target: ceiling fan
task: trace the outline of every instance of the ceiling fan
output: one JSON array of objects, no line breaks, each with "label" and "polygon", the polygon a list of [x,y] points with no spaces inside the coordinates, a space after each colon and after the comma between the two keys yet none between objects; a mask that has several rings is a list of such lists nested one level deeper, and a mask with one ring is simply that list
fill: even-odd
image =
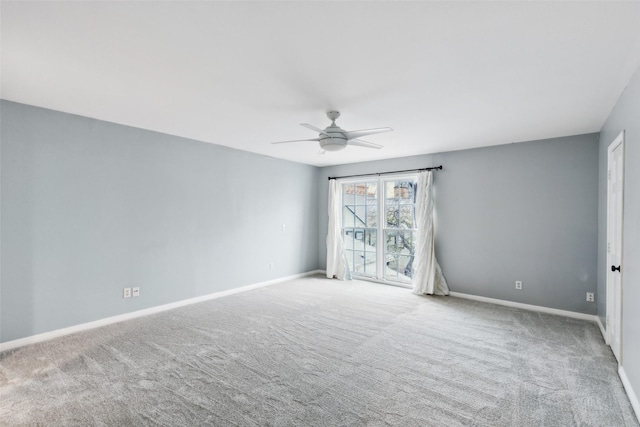
[{"label": "ceiling fan", "polygon": [[337,126],[335,122],[340,116],[340,112],[336,111],[329,111],[326,116],[332,121],[331,125],[323,130],[309,124],[303,123],[300,125],[319,133],[318,138],[301,140],[296,140],[272,142],[272,144],[277,144],[307,141],[318,141],[322,150],[319,154],[324,154],[325,151],[336,151],[344,149],[347,145],[351,145],[379,149],[384,146],[358,139],[363,136],[392,131],[393,129],[388,127],[351,131],[346,131]]}]

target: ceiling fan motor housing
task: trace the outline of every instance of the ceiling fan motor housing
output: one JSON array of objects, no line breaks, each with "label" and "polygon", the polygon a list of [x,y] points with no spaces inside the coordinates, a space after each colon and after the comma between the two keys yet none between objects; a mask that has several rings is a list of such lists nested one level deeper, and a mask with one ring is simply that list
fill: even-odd
[{"label": "ceiling fan motor housing", "polygon": [[344,149],[347,145],[347,139],[342,129],[336,126],[330,126],[324,130],[325,133],[319,135],[319,144],[321,148],[327,151],[338,151]]}]

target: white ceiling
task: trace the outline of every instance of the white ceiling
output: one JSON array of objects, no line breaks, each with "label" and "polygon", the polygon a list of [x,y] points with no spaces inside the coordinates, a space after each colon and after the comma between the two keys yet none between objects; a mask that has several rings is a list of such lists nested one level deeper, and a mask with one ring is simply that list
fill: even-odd
[{"label": "white ceiling", "polygon": [[[640,2],[267,2],[1,2],[1,95],[4,99],[181,136],[314,165],[328,165],[446,151],[598,131],[640,62]],[[314,138],[318,136],[297,124],[305,122],[323,128],[329,124],[324,112],[333,108],[343,113],[337,124],[348,130],[388,126],[396,131],[363,138],[386,146],[380,150],[355,147],[319,156],[314,141],[272,146],[269,141]]]}]

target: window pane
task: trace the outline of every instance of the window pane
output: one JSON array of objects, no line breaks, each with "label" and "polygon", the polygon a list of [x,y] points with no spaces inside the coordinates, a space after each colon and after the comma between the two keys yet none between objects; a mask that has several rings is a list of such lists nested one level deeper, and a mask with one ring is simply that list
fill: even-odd
[{"label": "window pane", "polygon": [[355,206],[351,205],[344,205],[343,208],[342,226],[343,228],[350,227],[354,227],[355,225],[355,218],[354,214],[355,210]]},{"label": "window pane", "polygon": [[347,250],[352,250],[354,247],[354,230],[352,229],[344,229],[343,232],[344,249]]},{"label": "window pane", "polygon": [[415,251],[415,232],[409,231],[402,232],[390,231],[385,231],[385,242],[386,244],[385,249],[387,254],[409,255],[413,255]]},{"label": "window pane", "polygon": [[398,236],[397,232],[393,231],[385,231],[386,251],[387,254],[390,254],[397,253],[398,249],[397,247],[398,241]]},{"label": "window pane", "polygon": [[369,230],[365,230],[365,250],[370,251],[375,251],[376,244],[377,238],[377,231],[375,230],[371,230],[367,229]]},{"label": "window pane", "polygon": [[355,205],[354,208],[355,220],[354,227],[362,227],[366,226],[366,206],[362,205]]},{"label": "window pane", "polygon": [[405,246],[410,255],[412,255],[416,253],[416,233],[413,231],[405,231],[404,234],[404,240]]},{"label": "window pane", "polygon": [[416,186],[414,181],[410,180],[411,181],[400,181],[396,182],[397,191],[400,204],[415,204],[415,190]]},{"label": "window pane", "polygon": [[367,187],[366,192],[367,198],[366,198],[368,206],[369,205],[377,205],[377,184],[375,183],[367,183]]},{"label": "window pane", "polygon": [[378,207],[376,206],[367,206],[367,227],[374,227],[374,228],[378,226]]},{"label": "window pane", "polygon": [[393,181],[386,181],[385,184],[385,203],[397,203],[397,193],[395,190],[395,182]]},{"label": "window pane", "polygon": [[349,250],[345,250],[345,255],[347,259],[348,264],[350,269],[353,269],[353,251]]},{"label": "window pane", "polygon": [[396,270],[398,262],[397,256],[391,255],[386,255],[385,258],[385,272],[384,276],[385,278],[396,279],[398,275]]},{"label": "window pane", "polygon": [[388,228],[398,228],[399,224],[399,210],[397,206],[387,206],[385,210],[386,222],[387,229]]},{"label": "window pane", "polygon": [[409,282],[412,276],[412,271],[413,257],[407,256],[398,256],[398,269],[397,267],[398,274],[398,278]]},{"label": "window pane", "polygon": [[413,228],[414,224],[414,208],[413,204],[408,206],[399,206],[399,227],[405,229],[409,228],[409,229]]},{"label": "window pane", "polygon": [[412,180],[399,180],[397,181],[385,181],[385,202],[390,203],[411,204],[415,203],[415,195],[416,181]]},{"label": "window pane", "polygon": [[376,276],[377,272],[376,273],[377,268],[376,263],[376,253],[374,252],[365,252],[365,273],[368,275]]},{"label": "window pane", "polygon": [[351,205],[355,204],[354,197],[354,185],[352,184],[343,184],[343,199],[342,201],[344,205]]},{"label": "window pane", "polygon": [[398,233],[399,237],[398,238],[399,243],[398,246],[398,253],[405,255],[411,255],[415,253],[415,245],[414,232],[408,231]]},{"label": "window pane", "polygon": [[[354,228],[353,231],[353,236],[351,241],[352,247],[349,249],[360,251],[364,250],[364,233],[365,235],[364,229],[360,228]],[[349,247],[345,243],[345,248]]]},{"label": "window pane", "polygon": [[365,272],[364,267],[364,252],[362,251],[354,251],[353,260],[354,258],[353,265],[353,272],[355,273],[359,273],[361,274]]},{"label": "window pane", "polygon": [[366,183],[358,183],[354,184],[354,189],[355,203],[358,204],[365,204],[366,198],[366,187],[367,187]]}]

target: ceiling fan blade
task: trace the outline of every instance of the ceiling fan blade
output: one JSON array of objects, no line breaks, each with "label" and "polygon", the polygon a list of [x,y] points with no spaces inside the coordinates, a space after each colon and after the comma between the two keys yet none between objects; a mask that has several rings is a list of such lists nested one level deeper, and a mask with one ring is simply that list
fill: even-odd
[{"label": "ceiling fan blade", "polygon": [[319,140],[319,138],[315,138],[315,139],[294,140],[284,141],[271,142],[271,144],[278,144],[289,143],[298,142],[313,141],[318,142]]},{"label": "ceiling fan blade", "polygon": [[383,147],[383,145],[373,143],[365,141],[358,139],[352,139],[348,141],[348,145],[362,146],[363,147],[379,149]]},{"label": "ceiling fan blade", "polygon": [[318,133],[323,134],[327,136],[330,136],[325,131],[314,126],[306,123],[301,123],[300,125],[304,127],[314,131]]},{"label": "ceiling fan blade", "polygon": [[361,130],[345,132],[345,135],[347,138],[349,140],[357,138],[368,135],[386,132],[393,131],[393,129],[389,127],[384,127],[382,128],[378,128]]}]

